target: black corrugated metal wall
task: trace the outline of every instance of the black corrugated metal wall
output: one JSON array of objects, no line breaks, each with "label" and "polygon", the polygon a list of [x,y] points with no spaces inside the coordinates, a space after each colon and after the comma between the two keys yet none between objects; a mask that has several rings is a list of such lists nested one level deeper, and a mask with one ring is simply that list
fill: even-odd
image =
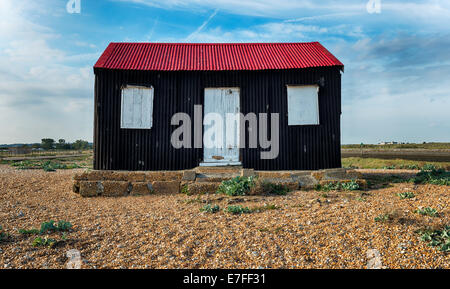
[{"label": "black corrugated metal wall", "polygon": [[[171,117],[178,112],[185,112],[194,119],[194,104],[203,105],[204,89],[208,87],[240,87],[241,112],[245,114],[250,112],[259,113],[280,113],[280,152],[278,158],[271,160],[261,160],[260,155],[261,149],[240,149],[240,156],[244,167],[262,170],[305,170],[341,167],[340,136],[341,90],[341,75],[338,67],[291,70],[204,72],[167,72],[111,70],[95,69],[95,99],[94,134],[94,169],[107,170],[174,170],[194,168],[203,160],[203,149],[174,149],[170,142],[172,132],[178,127],[170,125]],[[121,86],[132,85],[154,86],[153,128],[149,130],[120,129]],[[319,91],[319,105],[320,125],[294,126],[287,126],[287,85],[297,85],[317,84],[322,78],[323,84]],[[192,139],[194,135],[192,126]]]}]

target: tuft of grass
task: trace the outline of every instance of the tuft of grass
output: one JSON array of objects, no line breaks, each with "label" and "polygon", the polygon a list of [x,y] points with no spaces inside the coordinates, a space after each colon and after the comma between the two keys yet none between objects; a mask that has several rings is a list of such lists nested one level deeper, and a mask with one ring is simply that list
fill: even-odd
[{"label": "tuft of grass", "polygon": [[393,216],[391,214],[387,213],[383,214],[382,214],[374,218],[375,222],[382,222],[382,223],[386,222],[391,221],[393,220]]},{"label": "tuft of grass", "polygon": [[235,177],[235,178],[228,180],[222,182],[219,187],[217,191],[217,193],[221,194],[225,194],[229,196],[242,196],[247,194],[255,184],[254,177]]},{"label": "tuft of grass", "polygon": [[266,204],[264,205],[259,207],[253,208],[250,210],[253,212],[261,212],[269,210],[276,210],[280,208],[274,204]]},{"label": "tuft of grass", "polygon": [[371,195],[367,193],[362,192],[364,193],[361,193],[358,197],[354,198],[358,201],[364,202],[366,201],[366,197]]},{"label": "tuft of grass", "polygon": [[420,230],[417,232],[420,236],[420,239],[425,242],[428,242],[428,245],[433,247],[437,247],[440,251],[445,252],[450,252],[450,226],[448,225],[440,229],[426,229]]},{"label": "tuft of grass", "polygon": [[321,185],[320,184],[316,186],[316,190],[319,191],[326,191],[324,192],[333,191],[340,191],[338,190],[350,191],[359,190],[360,188],[359,184],[354,180],[353,180],[349,182],[331,182]]},{"label": "tuft of grass", "polygon": [[221,208],[217,205],[212,206],[209,204],[206,205],[201,208],[200,209],[201,212],[214,213],[218,212],[220,209]]},{"label": "tuft of grass", "polygon": [[249,213],[253,212],[247,207],[244,207],[240,205],[231,205],[224,209],[226,213],[227,212],[232,214],[236,214]]},{"label": "tuft of grass", "polygon": [[64,232],[68,232],[66,231],[72,230],[70,229],[74,226],[71,223],[63,220],[60,220],[57,224],[56,229],[57,227],[57,231]]},{"label": "tuft of grass", "polygon": [[392,166],[384,166],[383,169],[388,170],[392,170],[396,169],[396,166],[394,165],[390,165]]},{"label": "tuft of grass", "polygon": [[50,247],[50,248],[54,246],[55,245],[57,241],[55,239],[47,238],[36,237],[33,241],[32,244],[33,247],[42,247],[40,246]]},{"label": "tuft of grass", "polygon": [[199,195],[197,198],[185,200],[184,202],[187,204],[200,203],[204,203],[204,202],[200,197]]},{"label": "tuft of grass", "polygon": [[396,195],[400,197],[400,199],[410,199],[415,197],[415,194],[412,192],[402,192],[400,193],[399,193]]},{"label": "tuft of grass", "polygon": [[185,194],[189,196],[190,194],[188,189],[188,185],[186,184],[184,185],[183,185],[181,189],[181,193]]},{"label": "tuft of grass", "polygon": [[44,233],[60,231],[62,232],[70,230],[72,228],[72,224],[70,222],[62,221],[64,220],[59,221],[56,225],[55,222],[52,220],[51,220],[47,222],[43,222],[41,225],[40,234],[44,234]]},{"label": "tuft of grass", "polygon": [[41,160],[31,160],[17,161],[13,161],[9,163],[11,166],[16,168],[20,170],[37,169],[41,169],[47,172],[52,172],[57,170],[60,169],[60,170],[81,168],[81,167],[83,167],[75,163],[70,164],[66,164],[62,163],[63,161],[64,160],[59,160],[55,159],[57,160],[49,160],[45,161]]},{"label": "tuft of grass", "polygon": [[433,164],[425,164],[422,169],[422,170],[426,171],[430,171],[437,170],[437,167]]},{"label": "tuft of grass", "polygon": [[422,171],[418,173],[414,179],[414,183],[417,184],[428,184],[443,185],[450,186],[450,172],[446,171],[443,169],[432,169],[430,170],[422,170]]},{"label": "tuft of grass", "polygon": [[61,220],[57,223],[54,222],[56,221],[51,220],[50,221],[42,223],[40,229],[20,229],[17,231],[21,234],[26,235],[35,235],[39,234],[42,235],[47,233],[58,232],[65,232],[70,231],[72,227],[73,227],[71,223],[63,220]]},{"label": "tuft of grass", "polygon": [[417,213],[421,215],[424,215],[434,217],[438,217],[439,215],[439,214],[436,209],[429,207],[425,207],[427,208],[420,208],[415,211],[415,213]]},{"label": "tuft of grass", "polygon": [[45,234],[45,233],[57,231],[57,226],[56,228],[55,224],[53,220],[51,220],[47,222],[43,222],[41,225],[40,232],[40,234]]},{"label": "tuft of grass", "polygon": [[346,191],[350,191],[359,190],[360,188],[359,184],[354,180],[353,180],[349,182],[346,182],[340,183],[341,190],[342,189]]},{"label": "tuft of grass", "polygon": [[36,235],[40,233],[41,232],[37,229],[19,229],[18,232],[23,235]]}]

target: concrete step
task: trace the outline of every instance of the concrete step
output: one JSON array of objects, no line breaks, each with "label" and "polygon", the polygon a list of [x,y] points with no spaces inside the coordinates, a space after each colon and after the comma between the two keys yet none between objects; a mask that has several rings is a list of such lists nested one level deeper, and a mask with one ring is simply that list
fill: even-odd
[{"label": "concrete step", "polygon": [[240,176],[240,172],[232,172],[228,173],[197,173],[196,177],[196,181],[199,182],[220,182],[231,179],[235,177]]},{"label": "concrete step", "polygon": [[197,167],[193,170],[198,174],[236,174],[240,175],[242,168],[242,166],[226,166],[222,167],[218,166],[220,167]]}]

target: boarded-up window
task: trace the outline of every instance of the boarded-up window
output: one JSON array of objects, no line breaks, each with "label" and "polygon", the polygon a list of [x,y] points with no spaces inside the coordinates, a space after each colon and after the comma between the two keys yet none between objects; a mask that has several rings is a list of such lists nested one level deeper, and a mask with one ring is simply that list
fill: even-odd
[{"label": "boarded-up window", "polygon": [[288,102],[288,125],[319,125],[319,110],[318,95],[319,87],[315,85],[307,85],[303,86],[287,86]]},{"label": "boarded-up window", "polygon": [[121,128],[134,129],[149,129],[152,127],[153,109],[153,99],[154,93],[152,87],[131,86],[127,86],[122,89],[121,112]]}]

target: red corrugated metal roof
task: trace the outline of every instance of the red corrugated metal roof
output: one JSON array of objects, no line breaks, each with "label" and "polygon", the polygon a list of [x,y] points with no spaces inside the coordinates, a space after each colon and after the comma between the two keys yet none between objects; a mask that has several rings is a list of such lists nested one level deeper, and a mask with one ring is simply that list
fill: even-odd
[{"label": "red corrugated metal roof", "polygon": [[96,63],[94,68],[133,70],[168,71],[210,71],[233,70],[257,70],[280,69],[295,69],[313,67],[337,66],[343,68],[343,64],[318,42],[308,43],[211,43],[207,44],[173,43],[111,43]]}]

